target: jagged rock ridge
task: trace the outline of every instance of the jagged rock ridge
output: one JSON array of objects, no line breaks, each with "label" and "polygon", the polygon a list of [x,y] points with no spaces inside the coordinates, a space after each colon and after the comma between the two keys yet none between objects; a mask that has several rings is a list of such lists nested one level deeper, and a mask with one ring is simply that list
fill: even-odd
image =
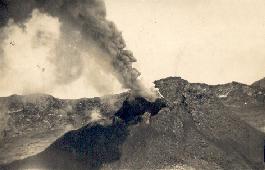
[{"label": "jagged rock ridge", "polygon": [[264,78],[253,83],[252,86],[260,87],[265,88],[265,76]]},{"label": "jagged rock ridge", "polygon": [[[2,166],[2,169],[31,168],[64,169],[154,169],[184,167],[191,167],[197,169],[264,169],[263,158],[263,147],[264,133],[260,131],[265,125],[264,116],[265,100],[265,92],[262,88],[250,86],[234,82],[229,84],[215,86],[211,86],[204,84],[192,84],[180,78],[171,77],[154,82],[167,102],[167,107],[162,109],[159,113],[153,116],[150,124],[141,123],[128,125],[120,124],[114,125],[108,120],[122,105],[122,103],[129,94],[127,93],[103,99],[99,98],[94,99],[66,100],[52,99],[58,103],[50,107],[59,106],[58,108],[49,110],[55,116],[52,120],[48,119],[48,121],[56,121],[61,120],[61,122],[52,124],[54,129],[58,129],[69,124],[73,125],[68,119],[72,113],[80,118],[74,119],[77,124],[82,125],[76,120],[81,120],[89,124],[80,129],[68,132],[43,151],[35,156],[8,164]],[[83,113],[88,110],[94,110],[95,106],[103,115],[106,118],[97,123],[89,123],[90,119],[85,117]],[[13,139],[14,130],[10,130],[3,135],[3,140],[9,139]],[[250,115],[246,116],[246,113],[253,114],[259,113],[260,122],[250,119]],[[3,155],[2,153],[1,158],[2,162],[10,162],[12,155]],[[69,115],[57,116],[65,111],[66,106],[72,106],[73,110],[69,111]],[[2,106],[10,104],[5,97],[1,102]],[[46,132],[41,135],[45,136],[54,133],[47,128]],[[22,144],[18,146],[15,141],[13,147],[19,148],[23,148]],[[25,114],[27,110],[21,110],[20,114]],[[33,131],[37,131],[44,128],[40,127]],[[40,112],[40,108],[34,111],[36,113]],[[17,139],[26,134],[21,134]],[[3,146],[9,147],[4,142]],[[58,118],[63,116],[63,120]],[[113,158],[109,153],[113,153]],[[16,122],[21,126],[19,121]],[[27,133],[23,131],[19,133]],[[91,159],[91,154],[94,155]],[[31,106],[28,108],[35,108]]]}]

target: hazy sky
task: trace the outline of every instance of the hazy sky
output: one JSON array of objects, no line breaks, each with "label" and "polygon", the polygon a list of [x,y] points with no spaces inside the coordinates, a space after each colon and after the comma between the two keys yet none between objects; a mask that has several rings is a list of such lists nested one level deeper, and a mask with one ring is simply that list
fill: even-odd
[{"label": "hazy sky", "polygon": [[[139,61],[135,65],[142,73],[142,78],[148,88],[154,80],[170,76],[180,76],[192,82],[201,82],[215,84],[237,81],[249,84],[265,76],[265,0],[106,0],[107,18],[113,21],[122,32],[129,49]],[[80,55],[73,54],[72,48],[68,48],[69,43],[66,35],[62,33],[61,24],[58,18],[34,10],[30,18],[25,23],[23,28],[10,21],[1,33],[8,36],[1,40],[0,46],[3,51],[5,68],[0,68],[1,73],[0,86],[0,96],[5,96],[13,94],[44,93],[50,94],[60,98],[75,98],[99,96],[116,93],[123,91],[116,77],[110,74],[110,70],[101,68],[106,68],[98,58],[91,57],[88,49],[76,43],[76,51],[79,51]],[[84,69],[78,78],[73,81],[63,84],[57,83],[55,74],[58,73],[57,67],[63,71],[61,75],[68,75],[69,67],[75,63],[73,56],[79,56],[83,64]],[[63,53],[59,63],[54,64],[56,57],[56,50]]]},{"label": "hazy sky", "polygon": [[213,84],[224,83],[233,81],[237,81],[249,84],[265,76],[265,0],[153,0],[106,0],[107,11],[109,19],[114,21],[122,32],[129,49],[133,51],[135,56],[138,60],[137,66],[142,73],[144,78],[150,82],[156,79],[168,76],[180,76],[192,82],[203,82]]}]

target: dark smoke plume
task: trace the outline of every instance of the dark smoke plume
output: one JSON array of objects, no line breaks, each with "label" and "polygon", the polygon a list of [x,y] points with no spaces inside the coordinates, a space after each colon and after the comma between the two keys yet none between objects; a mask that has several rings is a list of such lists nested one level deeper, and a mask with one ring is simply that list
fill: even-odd
[{"label": "dark smoke plume", "polygon": [[[29,18],[30,18],[33,10],[37,9],[54,17],[58,17],[60,22],[62,23],[62,29],[66,35],[70,28],[80,31],[82,37],[82,41],[87,42],[86,46],[93,44],[102,55],[99,56],[101,61],[105,60],[109,61],[114,70],[114,74],[121,83],[124,88],[131,89],[135,92],[142,90],[139,80],[137,79],[140,75],[139,71],[132,67],[132,63],[136,61],[131,51],[125,50],[126,45],[120,31],[118,31],[114,23],[110,21],[106,20],[106,10],[104,0],[0,0],[0,25],[5,26],[9,19],[13,19],[15,23],[23,27],[23,23]],[[76,76],[71,74],[70,78]],[[68,81],[61,79],[66,82]]]}]

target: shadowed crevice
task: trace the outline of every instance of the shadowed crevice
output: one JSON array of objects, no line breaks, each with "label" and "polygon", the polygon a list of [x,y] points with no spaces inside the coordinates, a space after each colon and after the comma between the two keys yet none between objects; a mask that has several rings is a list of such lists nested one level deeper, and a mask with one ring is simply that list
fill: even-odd
[{"label": "shadowed crevice", "polygon": [[78,169],[98,169],[105,163],[109,163],[117,160],[121,157],[120,145],[124,142],[127,137],[128,133],[127,127],[121,124],[115,125],[103,125],[95,123],[92,123],[80,129],[66,133],[66,134],[57,140],[48,148],[44,151],[37,155],[18,161],[14,161],[13,163],[0,167],[0,169],[28,169],[32,168],[49,169],[63,169],[67,170]]},{"label": "shadowed crevice", "polygon": [[157,114],[162,107],[165,107],[165,103],[159,100],[155,102],[149,102],[143,98],[136,98],[128,102],[126,99],[123,105],[115,115],[119,115],[125,122],[117,122],[113,124],[107,121],[100,123],[99,122],[91,123],[77,130],[71,131],[59,138],[44,151],[34,156],[21,160],[15,161],[6,165],[0,166],[0,169],[6,170],[13,169],[58,169],[71,170],[76,169],[80,170],[91,169],[100,169],[103,164],[107,164],[119,160],[121,156],[121,146],[126,140],[129,133],[128,126],[132,125],[127,123],[128,121],[133,120],[137,117],[143,115],[147,111],[153,115]]}]

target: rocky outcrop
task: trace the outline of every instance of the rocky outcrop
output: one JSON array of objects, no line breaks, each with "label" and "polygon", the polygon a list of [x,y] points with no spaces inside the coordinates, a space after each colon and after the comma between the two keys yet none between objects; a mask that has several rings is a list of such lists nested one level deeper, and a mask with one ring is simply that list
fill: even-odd
[{"label": "rocky outcrop", "polygon": [[261,131],[265,132],[265,105],[264,107],[265,99],[265,89],[261,87],[251,86],[235,82],[231,83],[222,85],[212,86],[211,87],[215,94],[228,109],[229,107],[230,113],[230,114],[238,116],[241,120],[243,120],[252,126]]},{"label": "rocky outcrop", "polygon": [[252,86],[258,87],[265,88],[265,76],[264,78],[253,83]]},{"label": "rocky outcrop", "polygon": [[42,151],[58,138],[68,131],[80,128],[86,125],[87,123],[95,121],[98,119],[109,119],[121,105],[127,94],[123,94],[114,96],[108,96],[101,98],[70,100],[61,100],[48,95],[37,94],[35,95],[26,95],[28,96],[13,95],[9,97],[0,98],[0,164],[9,162],[14,160],[21,159],[34,155]]},{"label": "rocky outcrop", "polygon": [[[264,89],[237,83],[232,83],[223,85],[211,86],[204,84],[192,84],[180,78],[171,77],[154,82],[156,86],[164,97],[167,106],[151,117],[150,123],[140,122],[132,124],[122,122],[113,124],[110,119],[121,107],[129,93],[103,98],[72,100],[63,100],[55,99],[49,96],[50,100],[49,104],[40,104],[31,114],[36,115],[41,113],[46,116],[45,111],[38,113],[41,108],[50,108],[50,112],[55,116],[51,119],[45,118],[40,120],[56,121],[53,125],[55,131],[70,124],[75,129],[66,133],[55,141],[55,136],[59,137],[63,130],[56,134],[47,127],[45,133],[40,133],[44,128],[39,126],[34,128],[29,132],[20,129],[16,139],[19,140],[23,135],[29,140],[34,137],[27,138],[26,134],[30,135],[34,132],[41,134],[40,141],[53,135],[50,147],[41,147],[45,150],[34,156],[27,155],[25,159],[2,165],[1,169],[27,169],[31,168],[50,169],[172,169],[182,168],[207,169],[255,169],[260,170],[264,169],[263,158],[263,147],[264,135],[261,128],[265,123],[265,119],[261,115],[259,123],[249,119],[252,115],[259,114],[263,115],[265,106],[264,98],[265,94]],[[19,148],[24,149],[25,145],[19,145],[15,142],[12,146],[16,148],[13,155],[1,155],[2,162],[8,162],[19,158],[13,156],[19,153]],[[96,108],[101,114],[101,120],[92,123],[88,113]],[[11,140],[15,131],[11,130],[4,136],[2,141]],[[7,106],[12,101],[19,102],[6,98],[1,100],[1,106]],[[64,113],[69,106],[73,108],[64,116],[57,115]],[[71,115],[75,115],[79,119],[67,120]],[[9,123],[3,130],[15,124]],[[7,142],[2,143],[8,150]],[[28,108],[36,108],[35,103]],[[27,113],[24,109],[19,115]],[[22,102],[23,107],[28,104]],[[18,111],[21,106],[13,110]],[[22,127],[23,122],[17,124]],[[40,101],[38,97],[34,102]],[[77,129],[82,126],[82,121],[85,126]],[[33,126],[31,122],[29,127]]]}]

